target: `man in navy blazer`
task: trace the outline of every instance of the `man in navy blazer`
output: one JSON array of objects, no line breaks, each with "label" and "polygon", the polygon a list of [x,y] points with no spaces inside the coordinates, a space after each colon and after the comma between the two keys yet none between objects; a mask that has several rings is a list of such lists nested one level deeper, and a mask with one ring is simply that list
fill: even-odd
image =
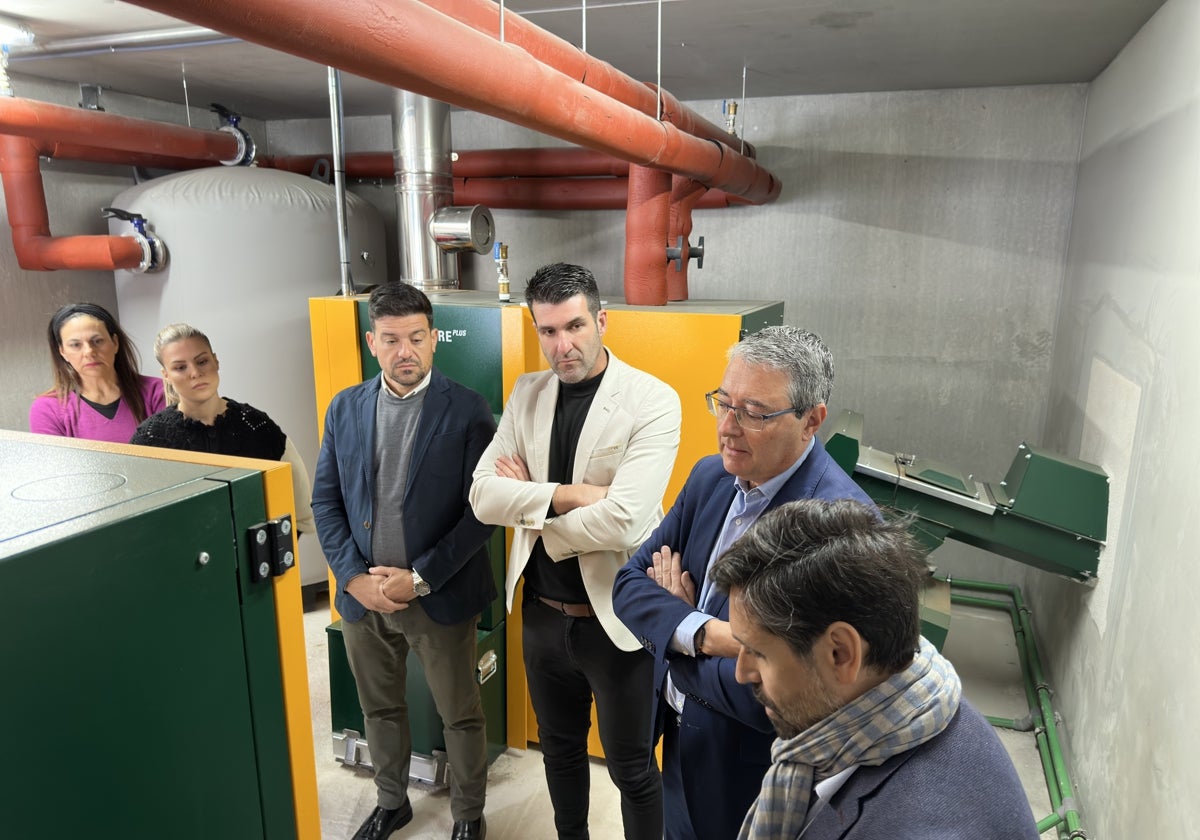
[{"label": "man in navy blazer", "polygon": [[769,327],[733,345],[720,387],[705,396],[717,422],[719,454],[699,460],[662,524],[618,573],[613,590],[614,611],[655,659],[654,736],[662,734],[665,825],[667,840],[733,840],[769,766],[773,728],[749,687],[737,683],[734,672],[739,647],[728,627],[728,598],[706,583],[706,569],[767,510],[792,500],[852,498],[871,505],[869,498],[830,457],[815,435],[825,418],[833,380],[831,352],[816,334],[790,326]]},{"label": "man in navy blazer", "polygon": [[395,283],[376,288],[369,301],[371,329],[366,335],[368,347],[381,364],[382,375],[340,392],[329,405],[313,488],[313,507],[320,543],[337,581],[336,605],[343,618],[343,634],[362,709],[375,775],[378,804],[352,840],[382,840],[413,819],[406,788],[412,746],[405,698],[407,654],[411,648],[421,660],[437,710],[442,719],[452,777],[453,840],[481,840],[486,830],[483,815],[487,771],[485,720],[475,677],[477,617],[497,594],[485,545],[494,528],[476,519],[468,502],[472,471],[496,430],[486,399],[431,367],[436,341],[429,298],[410,284]]}]

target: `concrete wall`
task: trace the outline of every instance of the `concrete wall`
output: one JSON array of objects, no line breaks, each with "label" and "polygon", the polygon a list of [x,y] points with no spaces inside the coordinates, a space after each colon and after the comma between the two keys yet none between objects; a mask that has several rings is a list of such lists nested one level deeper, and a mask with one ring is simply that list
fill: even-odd
[{"label": "concrete wall", "polygon": [[1200,627],[1192,595],[1200,517],[1194,470],[1200,459],[1200,377],[1200,104],[1200,5],[1192,0],[1169,0],[1093,85],[1088,104],[1065,291],[1057,330],[1046,444],[1101,464],[1113,475],[1109,538],[1100,569],[1100,585],[1092,592],[1049,579],[1031,590],[1061,707],[1070,726],[1078,786],[1093,838],[1200,837],[1200,808],[1191,792],[1200,788],[1196,710],[1200,695],[1200,658],[1194,642]]}]

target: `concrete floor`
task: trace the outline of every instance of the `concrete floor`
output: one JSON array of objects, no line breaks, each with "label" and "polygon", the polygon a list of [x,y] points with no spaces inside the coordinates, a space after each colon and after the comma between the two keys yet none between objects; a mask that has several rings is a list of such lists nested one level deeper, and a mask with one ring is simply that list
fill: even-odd
[{"label": "concrete floor", "polygon": [[[369,772],[349,768],[334,759],[331,740],[326,632],[329,616],[328,604],[322,600],[304,615],[323,840],[348,840],[375,805],[374,785]],[[953,608],[951,627],[945,651],[963,678],[966,696],[985,714],[1018,719],[1027,714],[1016,649],[1007,614],[957,605]],[[493,763],[489,773],[487,816],[489,840],[554,840],[552,812],[544,780],[540,753],[533,748],[526,750],[510,749]],[[415,813],[413,822],[393,836],[399,840],[447,840],[451,829],[448,792],[415,783],[410,791]],[[1028,793],[1035,821],[1051,812],[1045,782],[1032,734],[998,730]],[[618,795],[600,761],[593,761],[590,835],[595,840],[619,840],[622,836]]]}]

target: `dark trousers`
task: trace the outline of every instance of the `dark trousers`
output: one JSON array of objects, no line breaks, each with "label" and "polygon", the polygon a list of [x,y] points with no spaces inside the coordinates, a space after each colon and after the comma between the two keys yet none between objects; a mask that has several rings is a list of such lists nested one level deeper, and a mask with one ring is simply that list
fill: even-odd
[{"label": "dark trousers", "polygon": [[666,840],[696,840],[696,833],[692,826],[683,785],[679,751],[680,719],[678,714],[672,709],[665,713],[666,720],[663,733],[663,761],[662,774],[664,790],[666,831]]},{"label": "dark trousers", "polygon": [[653,659],[642,650],[624,652],[614,645],[596,618],[572,618],[528,596],[523,605],[523,649],[530,697],[538,722],[538,733],[559,840],[587,840],[590,775],[587,741],[594,695],[600,736],[610,777],[620,792],[625,840],[661,840],[663,832],[662,787],[650,737],[652,702]]},{"label": "dark trousers", "polygon": [[759,794],[762,781],[770,762],[770,747],[774,735],[740,726],[731,731],[724,723],[718,728],[725,736],[718,735],[713,722],[720,714],[690,707],[691,699],[682,716],[663,704],[662,769],[666,831],[665,840],[733,840],[738,836],[746,814]]},{"label": "dark trousers", "polygon": [[406,698],[407,658],[410,648],[417,654],[422,664],[434,703],[443,723],[447,755],[451,769],[451,810],[454,820],[474,820],[483,814],[487,781],[486,724],[476,678],[476,618],[454,625],[440,625],[429,618],[417,599],[405,610],[390,614],[369,612],[359,622],[342,622],[348,660],[357,685],[375,777],[378,805],[390,809],[401,808],[408,799],[407,789],[412,743]]}]

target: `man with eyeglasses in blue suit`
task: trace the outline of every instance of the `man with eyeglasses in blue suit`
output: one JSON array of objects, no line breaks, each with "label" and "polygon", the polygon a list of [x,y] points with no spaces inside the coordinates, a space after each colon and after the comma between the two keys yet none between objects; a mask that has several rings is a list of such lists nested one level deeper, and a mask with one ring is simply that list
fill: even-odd
[{"label": "man with eyeglasses in blue suit", "polygon": [[734,672],[740,646],[730,633],[728,597],[706,581],[707,568],[766,511],[798,499],[852,499],[874,506],[870,499],[831,458],[815,435],[825,418],[833,380],[833,356],[818,335],[789,325],[766,328],[733,345],[720,387],[704,396],[717,422],[719,453],[698,461],[664,521],[618,573],[613,590],[614,611],[655,660],[652,738],[663,737],[664,822],[666,840],[731,840],[735,838],[769,767],[774,728],[749,686],[739,684]]}]

